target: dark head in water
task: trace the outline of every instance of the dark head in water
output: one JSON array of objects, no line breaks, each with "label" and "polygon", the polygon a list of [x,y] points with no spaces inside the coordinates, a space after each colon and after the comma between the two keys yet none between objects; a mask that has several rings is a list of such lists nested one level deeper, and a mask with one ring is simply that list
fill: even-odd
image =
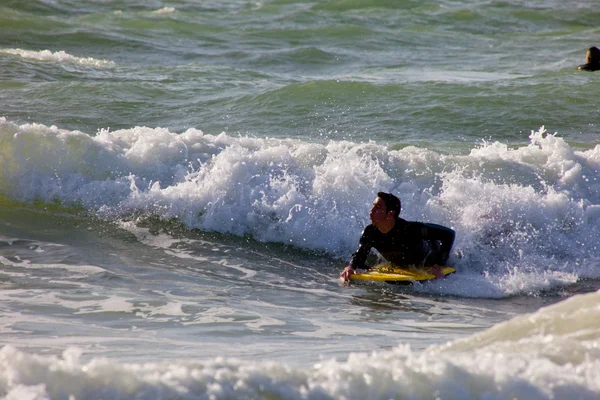
[{"label": "dark head in water", "polygon": [[593,71],[600,70],[600,49],[597,47],[590,47],[586,54],[586,64],[578,66],[578,70]]}]

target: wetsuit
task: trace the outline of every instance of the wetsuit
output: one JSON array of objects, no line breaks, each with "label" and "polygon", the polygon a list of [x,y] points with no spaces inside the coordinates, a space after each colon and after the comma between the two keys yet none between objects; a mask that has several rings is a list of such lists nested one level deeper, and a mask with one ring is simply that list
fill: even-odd
[{"label": "wetsuit", "polygon": [[578,70],[589,71],[595,71],[600,70],[600,63],[598,62],[594,63],[589,63],[583,64],[578,66]]},{"label": "wetsuit", "polygon": [[366,259],[373,247],[388,261],[398,266],[415,265],[445,265],[454,241],[455,234],[453,230],[440,225],[410,222],[397,217],[394,227],[389,232],[384,234],[372,224],[368,225],[364,230],[360,239],[359,245],[350,262],[352,268],[364,269]]}]

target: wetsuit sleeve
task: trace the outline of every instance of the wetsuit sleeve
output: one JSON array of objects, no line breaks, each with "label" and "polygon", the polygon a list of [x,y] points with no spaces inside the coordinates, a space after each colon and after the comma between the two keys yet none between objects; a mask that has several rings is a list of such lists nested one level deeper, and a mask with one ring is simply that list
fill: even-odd
[{"label": "wetsuit sleeve", "polygon": [[430,241],[434,241],[436,240],[441,242],[440,253],[440,259],[447,259],[449,255],[452,248],[455,237],[455,231],[449,228],[440,225],[434,224],[423,224],[423,238]]},{"label": "wetsuit sleeve", "polygon": [[357,250],[353,254],[351,260],[349,264],[352,268],[357,269],[365,269],[366,260],[373,246],[373,227],[369,224],[362,233]]},{"label": "wetsuit sleeve", "polygon": [[595,71],[600,70],[600,64],[598,63],[593,64],[591,63],[587,63],[578,66],[578,70],[589,71]]}]

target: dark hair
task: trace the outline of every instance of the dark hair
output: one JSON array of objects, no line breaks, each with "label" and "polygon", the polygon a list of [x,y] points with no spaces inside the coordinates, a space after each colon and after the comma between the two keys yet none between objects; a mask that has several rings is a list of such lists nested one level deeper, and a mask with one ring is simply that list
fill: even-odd
[{"label": "dark hair", "polygon": [[586,60],[586,62],[593,63],[599,63],[600,61],[600,49],[597,47],[591,47],[588,49],[588,53],[586,56],[586,59],[588,54],[589,56],[589,60]]},{"label": "dark hair", "polygon": [[401,202],[399,198],[394,195],[390,193],[382,192],[378,192],[376,196],[384,200],[386,208],[386,212],[392,211],[396,212],[396,217],[400,216],[401,206]]}]

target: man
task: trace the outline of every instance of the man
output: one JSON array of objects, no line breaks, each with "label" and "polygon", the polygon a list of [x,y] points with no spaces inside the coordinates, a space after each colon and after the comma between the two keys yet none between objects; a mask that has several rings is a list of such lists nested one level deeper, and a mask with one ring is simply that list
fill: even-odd
[{"label": "man", "polygon": [[366,259],[373,247],[388,261],[398,266],[415,265],[433,266],[432,272],[437,278],[444,277],[440,265],[445,265],[454,241],[455,232],[451,229],[439,225],[410,222],[400,218],[401,204],[400,199],[392,194],[379,191],[370,212],[370,218],[372,223],[365,228],[360,239],[359,245],[350,262],[345,268],[340,275],[345,281],[349,280],[351,275],[355,273],[355,269],[364,269]]},{"label": "man", "polygon": [[593,71],[600,70],[600,49],[596,47],[592,47],[587,50],[586,56],[586,64],[578,66],[578,70]]}]

